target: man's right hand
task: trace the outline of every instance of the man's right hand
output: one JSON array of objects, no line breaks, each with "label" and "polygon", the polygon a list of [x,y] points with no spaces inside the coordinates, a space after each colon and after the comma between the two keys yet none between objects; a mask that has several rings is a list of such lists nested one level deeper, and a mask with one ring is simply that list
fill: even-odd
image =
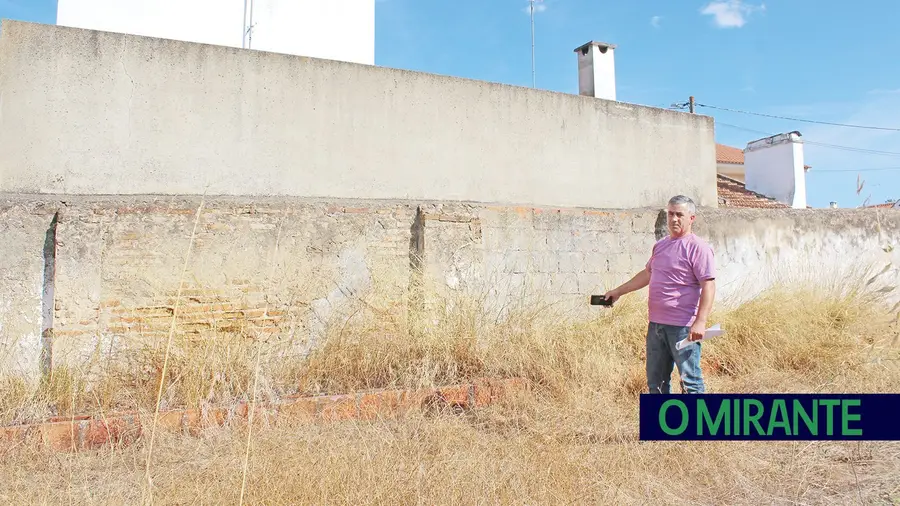
[{"label": "man's right hand", "polygon": [[615,303],[621,295],[620,296],[619,292],[615,289],[609,291],[604,294],[604,298],[607,300],[610,300],[611,303]]}]

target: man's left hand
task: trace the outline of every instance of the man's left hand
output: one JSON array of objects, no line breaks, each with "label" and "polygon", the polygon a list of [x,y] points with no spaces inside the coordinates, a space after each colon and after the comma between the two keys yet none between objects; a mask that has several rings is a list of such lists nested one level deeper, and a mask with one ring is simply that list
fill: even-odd
[{"label": "man's left hand", "polygon": [[704,336],[706,328],[706,322],[702,320],[699,320],[694,322],[692,326],[691,325],[689,340],[691,342],[700,340]]}]

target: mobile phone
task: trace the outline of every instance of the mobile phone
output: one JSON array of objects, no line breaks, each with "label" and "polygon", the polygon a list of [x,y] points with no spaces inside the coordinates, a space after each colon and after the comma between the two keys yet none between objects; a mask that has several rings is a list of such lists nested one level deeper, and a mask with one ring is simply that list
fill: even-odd
[{"label": "mobile phone", "polygon": [[591,295],[590,300],[590,305],[599,306],[612,306],[613,304],[612,299],[608,299],[601,295]]}]

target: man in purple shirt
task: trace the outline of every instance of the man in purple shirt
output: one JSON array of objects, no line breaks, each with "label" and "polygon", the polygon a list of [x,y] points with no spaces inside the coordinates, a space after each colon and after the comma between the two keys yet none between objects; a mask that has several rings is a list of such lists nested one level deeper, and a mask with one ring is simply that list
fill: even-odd
[{"label": "man in purple shirt", "polygon": [[715,262],[714,253],[710,245],[691,232],[696,213],[696,206],[690,198],[679,195],[669,200],[667,207],[667,220],[669,235],[656,243],[646,267],[629,281],[606,293],[605,297],[614,301],[620,297],[649,285],[649,324],[646,339],[646,373],[650,393],[668,394],[670,390],[670,376],[676,364],[680,375],[682,393],[705,393],[705,387],[700,365],[701,343],[690,344],[679,351],[675,344],[687,337],[691,342],[701,339],[707,327],[707,320],[715,295]]}]

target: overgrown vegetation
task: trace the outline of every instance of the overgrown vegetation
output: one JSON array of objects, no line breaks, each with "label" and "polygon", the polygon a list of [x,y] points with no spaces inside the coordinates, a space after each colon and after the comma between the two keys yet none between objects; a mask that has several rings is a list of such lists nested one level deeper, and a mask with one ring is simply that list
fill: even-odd
[{"label": "overgrown vegetation", "polygon": [[[417,324],[379,307],[392,307],[392,301],[366,301],[353,319],[335,326],[318,349],[304,360],[297,357],[290,343],[257,343],[251,336],[229,335],[212,342],[174,342],[164,396],[165,406],[220,404],[249,399],[259,352],[258,400],[291,392],[330,393],[372,388],[451,384],[482,376],[526,376],[535,386],[532,395],[461,415],[416,414],[401,420],[253,429],[243,501],[270,504],[481,504],[485,503],[606,504],[693,502],[708,504],[900,502],[900,445],[888,443],[642,443],[637,440],[637,395],[645,389],[643,361],[647,303],[638,296],[625,297],[615,308],[599,310],[595,320],[573,324],[551,306],[534,303],[499,320],[484,311],[481,299],[462,296],[446,300],[437,317]],[[772,289],[735,308],[716,308],[710,322],[720,322],[728,333],[704,345],[704,371],[711,392],[891,392],[900,384],[900,350],[896,342],[896,314],[864,282],[852,287],[838,290],[809,287]],[[148,499],[145,475],[146,443],[63,456],[35,448],[0,446],[0,497],[11,503],[62,502],[133,504]],[[11,379],[0,385],[0,416],[5,424],[44,416],[132,409],[153,411],[163,349],[145,348],[89,383],[64,369],[34,391]],[[156,503],[234,503],[240,499],[247,439],[246,427],[212,429],[198,437],[158,434],[152,458],[152,497]]]}]

